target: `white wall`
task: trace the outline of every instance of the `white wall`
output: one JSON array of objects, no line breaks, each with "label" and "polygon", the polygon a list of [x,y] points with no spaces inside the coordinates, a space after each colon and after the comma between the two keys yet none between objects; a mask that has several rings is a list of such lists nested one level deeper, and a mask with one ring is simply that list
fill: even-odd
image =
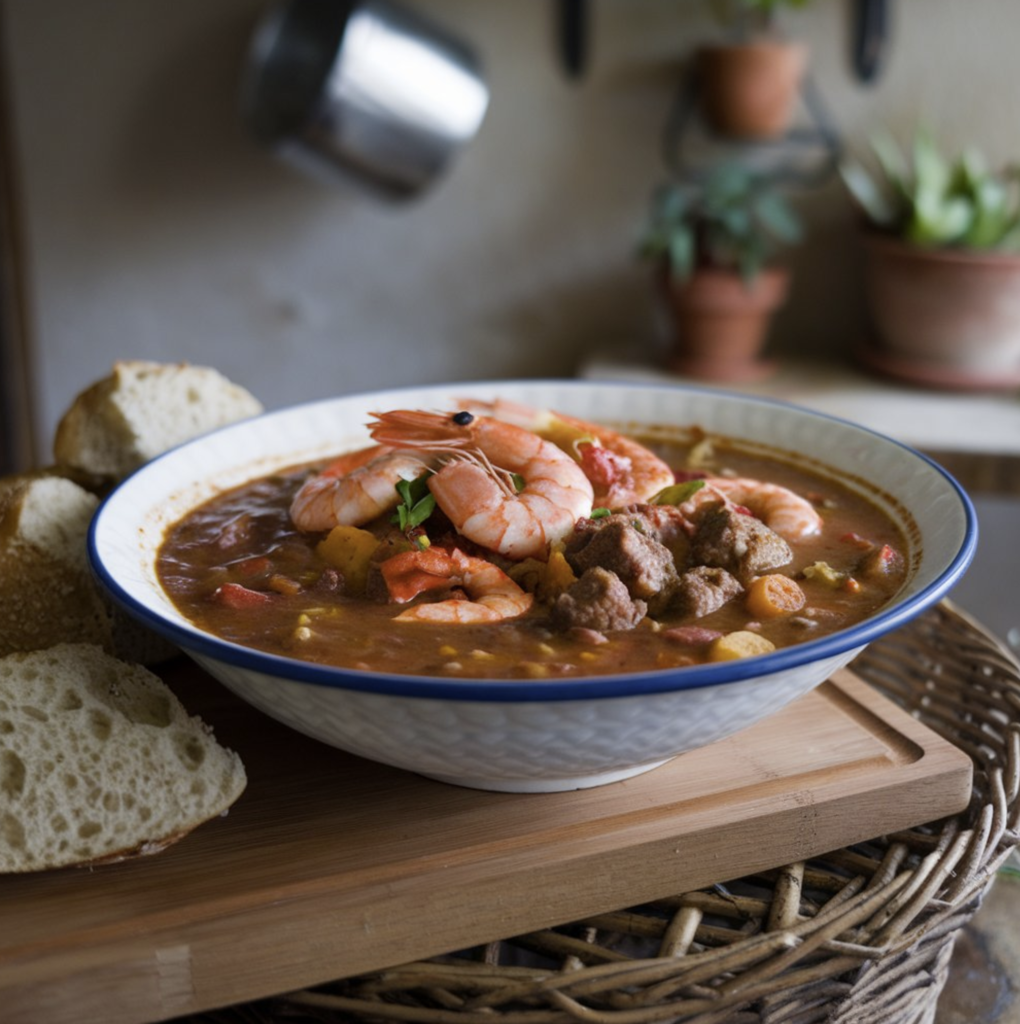
[{"label": "white wall", "polygon": [[[405,0],[459,31],[484,54],[493,99],[481,132],[435,189],[408,204],[387,204],[355,186],[324,186],[276,161],[246,137],[236,112],[238,83],[251,31],[264,6],[254,0],[3,0],[22,185],[36,351],[37,428],[44,451],[57,418],[75,393],[124,356],[214,364],[272,407],[337,393],[415,381],[571,373],[592,346],[655,359],[663,343],[661,321],[646,269],[633,260],[633,242],[649,193],[662,174],[659,150],[661,129],[692,45],[715,29],[697,0],[592,0],[591,64],[580,83],[566,80],[556,62],[552,0]],[[848,68],[850,0],[819,0],[813,10],[785,18],[787,29],[809,39],[814,48],[815,78],[837,123],[854,140],[880,121],[906,127],[921,111],[933,116],[946,140],[972,139],[999,156],[1020,154],[1020,121],[1014,114],[1020,70],[1014,56],[1020,16],[1015,0],[891,0],[894,35],[887,70],[876,86],[858,85]],[[779,350],[845,351],[863,330],[849,207],[834,182],[800,200],[813,234],[794,258],[797,285],[774,338]]]}]

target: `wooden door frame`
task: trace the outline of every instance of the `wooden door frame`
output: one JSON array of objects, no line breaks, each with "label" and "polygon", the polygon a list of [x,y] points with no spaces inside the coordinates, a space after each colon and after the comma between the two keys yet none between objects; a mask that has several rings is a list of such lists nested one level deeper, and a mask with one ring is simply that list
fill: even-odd
[{"label": "wooden door frame", "polygon": [[25,260],[25,249],[21,218],[21,198],[17,154],[17,135],[13,117],[7,56],[7,41],[2,5],[0,5],[0,475],[27,469],[35,463],[34,394],[31,357],[31,336]]}]

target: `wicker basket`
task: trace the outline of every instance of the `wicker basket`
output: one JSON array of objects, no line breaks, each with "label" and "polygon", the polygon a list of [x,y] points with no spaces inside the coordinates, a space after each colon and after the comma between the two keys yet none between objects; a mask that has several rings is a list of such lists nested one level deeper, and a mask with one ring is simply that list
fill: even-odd
[{"label": "wicker basket", "polygon": [[405,965],[246,1006],[192,1018],[193,1022],[394,1021],[416,1024],[714,1024],[930,1024],[946,977],[955,937],[976,911],[999,869],[1017,845],[1020,816],[1020,665],[987,631],[946,602],[866,650],[852,666],[858,674],[971,756],[975,765],[973,801],[963,814],[770,871],[451,955]]}]

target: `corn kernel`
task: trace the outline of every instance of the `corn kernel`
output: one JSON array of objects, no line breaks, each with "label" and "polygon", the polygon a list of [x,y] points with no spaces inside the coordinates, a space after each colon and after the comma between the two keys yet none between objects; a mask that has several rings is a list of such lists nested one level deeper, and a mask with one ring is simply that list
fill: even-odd
[{"label": "corn kernel", "polygon": [[444,657],[450,657],[458,655],[458,650],[454,647],[450,645],[444,644],[439,649],[438,653]]}]

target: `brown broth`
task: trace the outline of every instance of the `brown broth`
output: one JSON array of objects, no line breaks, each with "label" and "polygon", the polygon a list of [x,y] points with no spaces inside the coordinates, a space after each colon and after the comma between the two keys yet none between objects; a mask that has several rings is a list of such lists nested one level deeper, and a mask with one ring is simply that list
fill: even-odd
[{"label": "brown broth", "polygon": [[[331,591],[321,585],[327,565],[315,549],[323,534],[302,534],[291,525],[288,511],[293,495],[309,473],[309,467],[296,467],[221,494],[192,512],[170,530],[159,554],[157,569],[162,584],[184,616],[203,629],[228,641],[297,659],[365,671],[449,677],[508,679],[558,678],[660,669],[701,663],[709,656],[706,644],[680,642],[674,627],[695,624],[694,619],[645,618],[635,629],[610,632],[598,641],[585,631],[559,632],[551,628],[546,608],[538,605],[524,616],[497,623],[446,626],[392,621],[401,606]],[[902,584],[905,573],[902,557],[896,570],[863,578],[858,574],[865,545],[906,551],[902,530],[877,505],[833,479],[779,458],[767,458],[715,439],[716,465],[730,474],[775,482],[811,499],[826,521],[821,535],[792,545],[795,559],[780,571],[798,580],[808,600],[800,613],[760,622],[752,620],[740,595],[717,611],[696,620],[697,626],[724,634],[751,627],[780,648],[818,638],[861,621],[886,604]],[[837,587],[801,576],[805,567],[822,561],[854,581]],[[655,441],[656,450],[677,470],[686,467],[690,447]],[[224,585],[236,585],[261,596],[240,609],[219,599]]]}]

